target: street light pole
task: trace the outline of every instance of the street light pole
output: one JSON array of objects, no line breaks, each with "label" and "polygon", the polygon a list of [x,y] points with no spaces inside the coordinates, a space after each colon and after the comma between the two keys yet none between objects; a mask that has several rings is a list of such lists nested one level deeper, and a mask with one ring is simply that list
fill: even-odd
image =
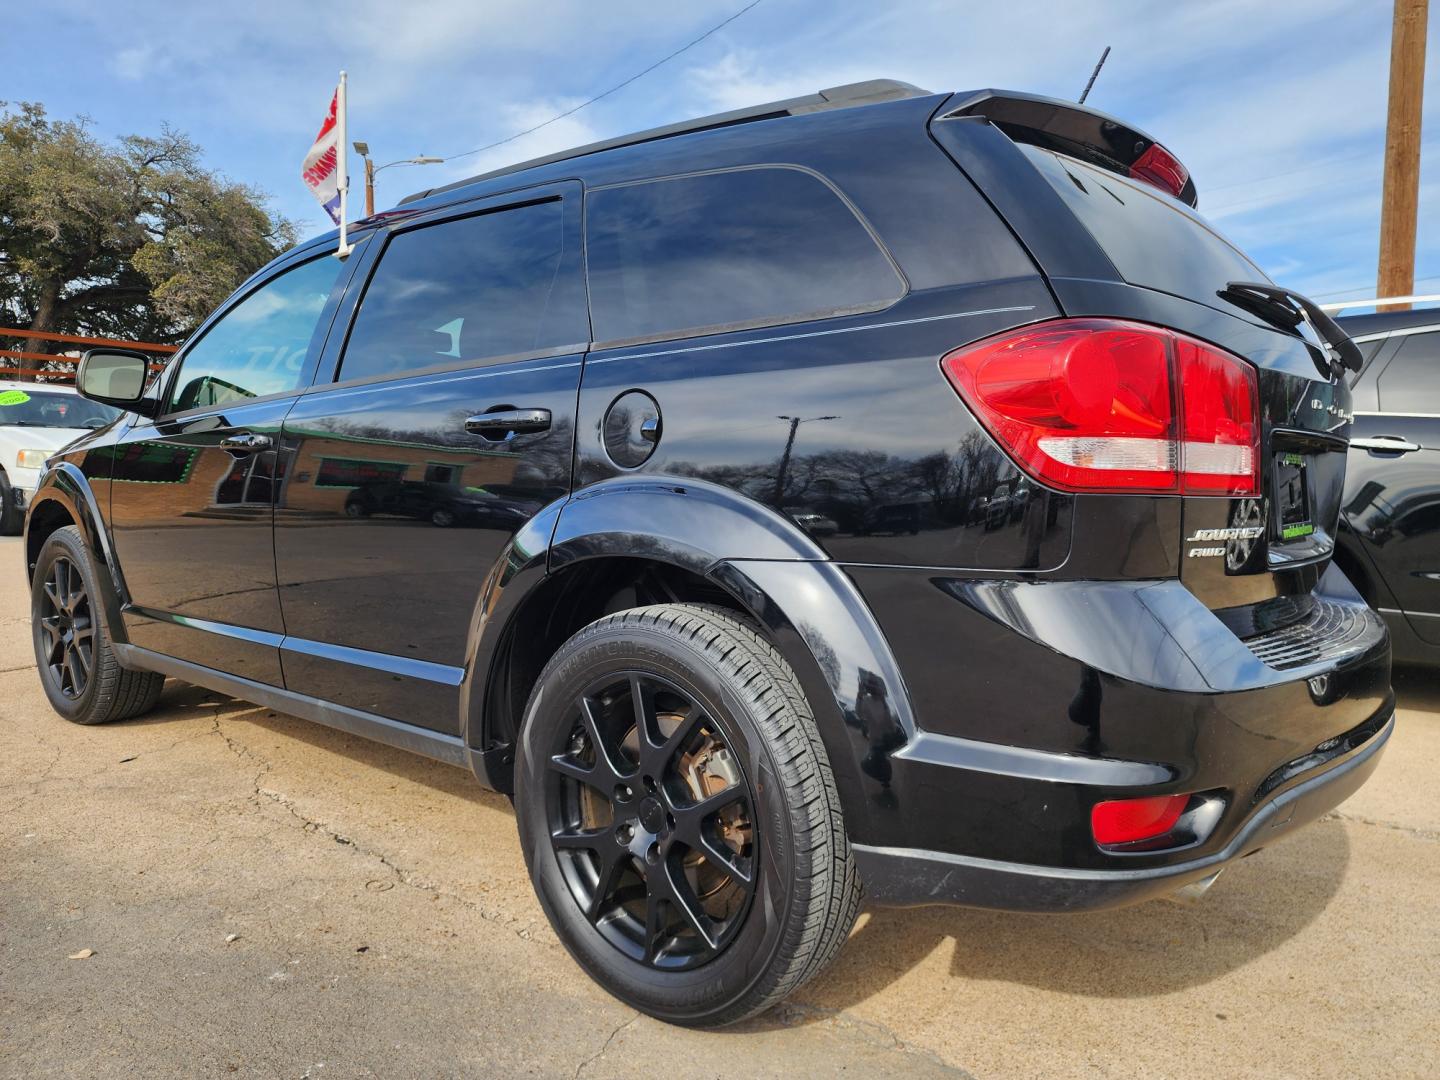
[{"label": "street light pole", "polygon": [[782,508],[785,487],[794,444],[800,424],[805,422],[824,421],[839,419],[839,417],[829,415],[810,418],[804,418],[781,415],[776,418],[790,423],[789,433],[778,469],[773,501],[777,509]]},{"label": "street light pole", "polygon": [[377,167],[369,155],[369,143],[362,141],[354,141],[353,146],[365,162],[365,192],[366,218],[374,216],[374,182],[376,173],[390,167],[398,165],[421,165],[441,163],[446,159],[440,157],[420,155],[411,158],[398,160]]}]

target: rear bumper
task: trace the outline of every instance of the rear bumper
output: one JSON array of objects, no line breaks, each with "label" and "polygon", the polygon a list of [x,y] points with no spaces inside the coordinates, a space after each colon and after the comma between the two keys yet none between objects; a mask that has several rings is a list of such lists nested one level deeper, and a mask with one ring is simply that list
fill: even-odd
[{"label": "rear bumper", "polygon": [[1394,728],[1393,707],[1388,707],[1353,734],[1349,749],[1276,796],[1259,804],[1224,847],[1204,856],[1165,865],[1133,869],[1101,869],[1034,865],[912,848],[853,845],[868,900],[880,905],[909,906],[944,904],[1034,912],[1076,912],[1118,907],[1175,892],[1184,886],[1216,874],[1230,862],[1253,853],[1296,828],[1313,821],[1344,801],[1365,782],[1377,765]]}]

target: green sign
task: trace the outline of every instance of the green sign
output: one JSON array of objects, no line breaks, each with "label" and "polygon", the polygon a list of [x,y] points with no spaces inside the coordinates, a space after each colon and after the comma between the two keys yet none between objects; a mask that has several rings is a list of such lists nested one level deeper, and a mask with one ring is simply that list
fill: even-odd
[{"label": "green sign", "polygon": [[0,407],[24,404],[30,400],[28,393],[20,390],[11,390],[9,391],[0,392]]},{"label": "green sign", "polygon": [[1313,524],[1309,523],[1302,523],[1285,526],[1282,531],[1282,539],[1288,540],[1313,534],[1315,528]]}]

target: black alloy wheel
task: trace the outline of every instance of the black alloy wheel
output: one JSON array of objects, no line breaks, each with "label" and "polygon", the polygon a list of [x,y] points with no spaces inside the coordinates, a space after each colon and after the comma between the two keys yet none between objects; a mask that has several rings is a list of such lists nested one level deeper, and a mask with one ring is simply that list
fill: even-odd
[{"label": "black alloy wheel", "polygon": [[573,898],[603,937],[625,955],[655,968],[681,970],[705,963],[726,948],[753,899],[756,844],[750,787],[718,724],[680,687],[653,674],[633,671],[603,678],[572,702],[573,726],[548,761],[550,838]]},{"label": "black alloy wheel", "polygon": [[70,558],[62,556],[52,561],[43,584],[43,598],[40,605],[39,626],[48,639],[48,651],[44,661],[52,684],[67,700],[80,700],[89,685],[94,665],[95,629],[90,597],[80,570]]},{"label": "black alloy wheel", "polygon": [[123,667],[112,643],[106,614],[117,606],[108,578],[97,571],[88,544],[80,530],[72,525],[55,530],[42,544],[32,577],[31,600],[32,639],[42,687],[52,707],[64,718],[78,724],[96,724],[136,716],[153,709],[164,687],[164,675]]},{"label": "black alloy wheel", "polygon": [[613,995],[656,1018],[692,1026],[720,1026],[756,1014],[788,995],[831,961],[845,941],[858,909],[860,889],[835,783],[813,711],[793,670],[756,624],[736,612],[701,604],[671,603],[632,608],[601,617],[573,634],[551,657],[533,687],[520,731],[515,762],[515,807],[522,848],[539,901],[557,935],[583,969]]}]

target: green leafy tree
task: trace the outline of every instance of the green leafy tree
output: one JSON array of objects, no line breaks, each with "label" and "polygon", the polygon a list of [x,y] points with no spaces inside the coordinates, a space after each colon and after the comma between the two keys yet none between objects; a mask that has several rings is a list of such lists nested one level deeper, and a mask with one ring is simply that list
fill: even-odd
[{"label": "green leafy tree", "polygon": [[[109,146],[90,133],[87,120],[51,120],[41,105],[23,102],[11,108],[0,102],[0,326],[168,343],[179,342],[248,275],[295,242],[295,224],[268,211],[265,194],[203,168],[198,147],[185,135],[165,128],[158,137],[128,136]],[[0,337],[0,347],[52,353],[60,348],[37,341]]]}]

